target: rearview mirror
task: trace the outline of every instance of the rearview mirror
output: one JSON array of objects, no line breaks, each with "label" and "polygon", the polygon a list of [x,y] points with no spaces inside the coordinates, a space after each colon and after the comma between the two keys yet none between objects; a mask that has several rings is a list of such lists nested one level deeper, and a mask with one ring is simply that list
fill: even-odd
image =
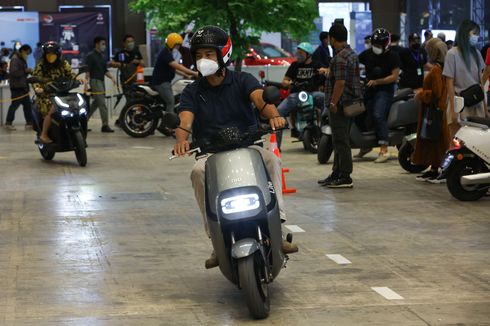
[{"label": "rearview mirror", "polygon": [[263,100],[268,104],[277,104],[280,100],[280,92],[278,88],[274,86],[267,86],[266,88],[265,86],[262,96]]},{"label": "rearview mirror", "polygon": [[180,119],[177,114],[173,113],[164,113],[163,117],[162,122],[164,126],[170,129],[176,129],[180,124]]}]

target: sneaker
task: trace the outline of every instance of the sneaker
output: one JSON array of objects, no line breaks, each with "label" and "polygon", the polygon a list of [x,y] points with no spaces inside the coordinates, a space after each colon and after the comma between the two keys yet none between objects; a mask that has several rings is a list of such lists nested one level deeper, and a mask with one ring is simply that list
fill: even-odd
[{"label": "sneaker", "polygon": [[388,152],[384,153],[380,152],[378,158],[373,162],[376,163],[384,163],[388,161],[389,159],[389,154]]},{"label": "sneaker", "polygon": [[354,155],[354,158],[362,158],[367,154],[372,151],[372,148],[361,148],[359,152],[357,153],[359,154]]},{"label": "sneaker", "polygon": [[25,126],[25,130],[33,130],[33,125],[31,124],[26,124]]},{"label": "sneaker", "polygon": [[424,182],[431,178],[437,178],[438,174],[437,171],[434,171],[430,170],[420,175],[415,178],[417,181],[421,181]]},{"label": "sneaker", "polygon": [[340,177],[333,180],[328,184],[325,185],[329,188],[353,188],[353,182],[351,178],[349,177]]},{"label": "sneaker", "polygon": [[16,129],[13,125],[7,124],[6,126],[5,124],[5,129],[9,131],[15,131]]},{"label": "sneaker", "polygon": [[298,252],[298,246],[295,244],[293,244],[285,240],[283,240],[282,243],[282,252],[285,254],[289,254]]},{"label": "sneaker", "polygon": [[430,183],[435,184],[445,183],[446,181],[446,180],[441,174],[435,175],[437,176],[429,178],[424,181],[426,181]]},{"label": "sneaker", "polygon": [[205,262],[205,267],[206,269],[210,269],[218,266],[219,264],[219,262],[214,250],[213,251],[210,256]]},{"label": "sneaker", "polygon": [[337,178],[339,177],[336,174],[332,173],[327,178],[323,179],[317,181],[318,184],[322,186],[326,186],[327,185]]},{"label": "sneaker", "polygon": [[112,133],[115,131],[108,126],[109,125],[104,125],[103,127],[102,125],[101,132],[106,133]]}]

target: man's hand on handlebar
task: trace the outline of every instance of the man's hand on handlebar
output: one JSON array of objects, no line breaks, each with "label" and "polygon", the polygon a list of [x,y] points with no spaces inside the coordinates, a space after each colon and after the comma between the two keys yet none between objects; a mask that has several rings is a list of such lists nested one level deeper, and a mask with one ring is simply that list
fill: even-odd
[{"label": "man's hand on handlebar", "polygon": [[273,131],[274,130],[281,129],[286,127],[286,119],[280,116],[276,116],[278,117],[274,117],[269,120],[269,123]]},{"label": "man's hand on handlebar", "polygon": [[173,153],[174,155],[179,156],[183,156],[190,150],[190,146],[188,141],[186,140],[178,142],[174,145]]},{"label": "man's hand on handlebar", "polygon": [[40,87],[36,87],[34,90],[36,94],[42,94],[44,91],[44,89]]}]

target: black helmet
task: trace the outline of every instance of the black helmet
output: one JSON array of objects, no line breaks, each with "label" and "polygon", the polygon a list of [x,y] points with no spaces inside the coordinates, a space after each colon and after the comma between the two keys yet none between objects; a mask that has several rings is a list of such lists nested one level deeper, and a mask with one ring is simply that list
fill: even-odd
[{"label": "black helmet", "polygon": [[218,27],[214,26],[206,26],[197,30],[194,34],[190,42],[190,49],[194,62],[196,62],[196,50],[203,48],[211,48],[216,50],[218,61],[220,68],[224,68],[230,63],[230,59],[232,54],[232,43],[230,38],[228,34],[222,29]]},{"label": "black helmet", "polygon": [[49,41],[45,43],[44,43],[42,47],[43,52],[43,56],[44,56],[49,53],[52,54],[56,54],[59,58],[61,55],[61,48],[56,41]]},{"label": "black helmet", "polygon": [[389,31],[387,29],[383,28],[377,28],[372,35],[371,40],[371,44],[374,45],[378,45],[382,47],[384,51],[391,42],[391,35]]}]

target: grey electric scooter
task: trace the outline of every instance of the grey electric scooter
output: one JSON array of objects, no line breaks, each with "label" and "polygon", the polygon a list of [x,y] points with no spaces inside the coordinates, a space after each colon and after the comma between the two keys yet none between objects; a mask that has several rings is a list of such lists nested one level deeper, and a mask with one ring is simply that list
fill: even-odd
[{"label": "grey electric scooter", "polygon": [[[189,153],[196,153],[197,157],[211,153],[205,164],[205,201],[206,215],[213,247],[218,258],[220,271],[230,281],[242,289],[251,315],[257,319],[266,318],[270,310],[270,300],[268,284],[274,280],[286,263],[287,257],[281,250],[282,238],[281,223],[275,189],[269,176],[259,151],[248,146],[262,142],[259,137],[271,131],[259,131],[243,134],[236,128],[226,128],[217,134],[215,139],[192,145]],[[265,88],[263,97],[266,103],[274,103],[280,92],[275,87]],[[169,112],[163,119],[167,127],[174,129],[179,125],[178,118]],[[287,240],[292,242],[292,236],[288,233]]]}]

